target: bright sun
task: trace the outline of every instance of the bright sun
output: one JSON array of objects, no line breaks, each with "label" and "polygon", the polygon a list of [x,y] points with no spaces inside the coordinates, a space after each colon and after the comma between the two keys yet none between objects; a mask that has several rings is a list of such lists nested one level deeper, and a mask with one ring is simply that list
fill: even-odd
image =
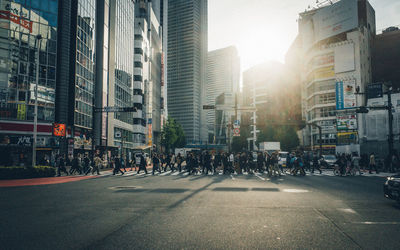
[{"label": "bright sun", "polygon": [[289,39],[282,32],[270,31],[269,32],[258,29],[258,31],[251,30],[247,30],[242,33],[236,45],[242,62],[242,70],[246,70],[251,67],[261,63],[274,60],[275,61],[284,62],[284,58],[287,51],[290,45],[290,41],[286,41]]}]

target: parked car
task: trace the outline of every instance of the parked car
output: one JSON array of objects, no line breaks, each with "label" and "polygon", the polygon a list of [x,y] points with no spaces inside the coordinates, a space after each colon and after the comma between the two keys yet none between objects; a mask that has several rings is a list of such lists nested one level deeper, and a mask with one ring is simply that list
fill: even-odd
[{"label": "parked car", "polygon": [[278,164],[283,167],[286,167],[286,159],[289,153],[287,152],[282,152],[284,151],[280,152],[279,153]]},{"label": "parked car", "polygon": [[321,159],[319,160],[320,166],[327,168],[334,168],[335,163],[337,160],[336,156],[334,155],[322,155]]},{"label": "parked car", "polygon": [[396,175],[388,177],[383,187],[384,191],[384,196],[389,199],[395,200],[400,203],[400,175]]}]

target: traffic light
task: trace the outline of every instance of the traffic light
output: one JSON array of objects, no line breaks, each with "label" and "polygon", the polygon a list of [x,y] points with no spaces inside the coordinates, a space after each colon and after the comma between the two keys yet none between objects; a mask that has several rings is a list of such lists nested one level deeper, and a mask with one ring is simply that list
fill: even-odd
[{"label": "traffic light", "polygon": [[359,107],[357,110],[356,108],[356,113],[368,113],[369,111],[367,107],[363,106]]}]

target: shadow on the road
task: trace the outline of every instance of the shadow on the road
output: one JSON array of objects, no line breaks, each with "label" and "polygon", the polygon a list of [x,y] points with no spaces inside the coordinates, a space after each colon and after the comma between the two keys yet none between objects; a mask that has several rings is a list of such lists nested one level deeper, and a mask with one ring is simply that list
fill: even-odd
[{"label": "shadow on the road", "polygon": [[280,191],[279,188],[252,188],[251,191],[256,191],[271,192],[278,192]]},{"label": "shadow on the road", "polygon": [[172,209],[173,209],[177,207],[184,202],[188,200],[197,194],[205,190],[212,185],[222,181],[224,179],[220,178],[214,178],[211,182],[196,190],[195,190],[191,193],[185,197],[172,204],[167,208]]},{"label": "shadow on the road", "polygon": [[165,188],[161,189],[154,189],[149,192],[152,193],[183,193],[191,190],[189,189],[180,189],[178,188],[174,189],[168,188]]},{"label": "shadow on the road", "polygon": [[224,191],[231,192],[246,192],[250,190],[248,188],[244,188],[228,187],[217,187],[211,190],[214,191],[221,191],[226,192]]},{"label": "shadow on the road", "polygon": [[138,193],[151,191],[148,189],[123,189],[115,191],[117,193]]}]

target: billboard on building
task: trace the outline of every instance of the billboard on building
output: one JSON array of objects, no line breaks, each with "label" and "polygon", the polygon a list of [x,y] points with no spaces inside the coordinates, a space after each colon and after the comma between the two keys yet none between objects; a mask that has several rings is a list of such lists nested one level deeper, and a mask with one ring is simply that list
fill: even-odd
[{"label": "billboard on building", "polygon": [[367,93],[368,99],[378,98],[382,98],[383,96],[383,94],[382,83],[374,83],[367,86]]},{"label": "billboard on building", "polygon": [[340,81],[336,82],[336,109],[339,110],[356,108],[356,104],[355,85],[355,80],[347,80],[345,81]]},{"label": "billboard on building", "polygon": [[323,79],[332,78],[335,76],[334,67],[335,66],[326,66],[328,67],[323,67],[315,70],[314,72],[310,74],[308,78],[308,82],[310,82],[314,80],[318,80]]},{"label": "billboard on building", "polygon": [[317,42],[325,39],[331,37],[358,27],[358,7],[357,0],[342,0],[334,4],[320,9],[319,9],[313,17],[315,42]]},{"label": "billboard on building", "polygon": [[341,46],[335,47],[334,51],[335,61],[335,73],[339,73],[353,71],[355,70],[355,50],[354,45],[355,44],[351,43],[350,44],[346,44]]},{"label": "billboard on building", "polygon": [[337,143],[338,145],[342,145],[357,144],[357,142],[358,132],[354,131],[356,132],[343,132],[337,133]]},{"label": "billboard on building", "polygon": [[357,120],[356,115],[338,115],[337,118],[337,129],[338,131],[349,130],[357,130]]}]

